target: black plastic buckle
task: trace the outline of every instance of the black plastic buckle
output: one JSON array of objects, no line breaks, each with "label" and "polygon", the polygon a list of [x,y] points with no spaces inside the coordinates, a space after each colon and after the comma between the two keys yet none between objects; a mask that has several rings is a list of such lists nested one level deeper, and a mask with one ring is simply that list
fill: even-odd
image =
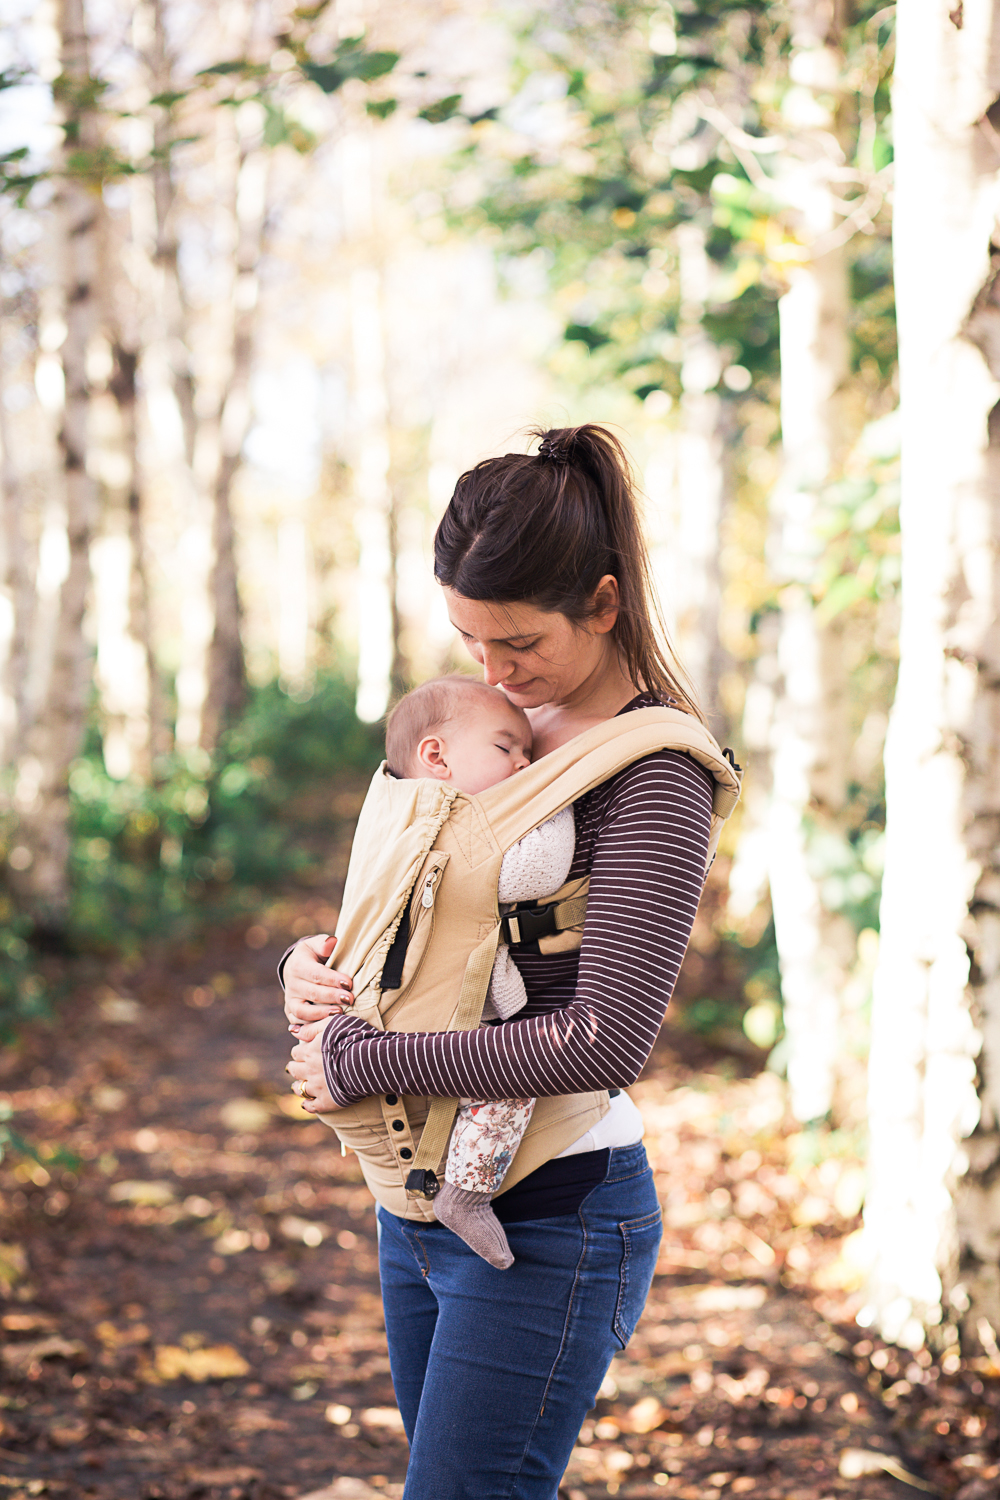
[{"label": "black plastic buckle", "polygon": [[742,771],[742,767],[736,762],[735,755],[731,748],[727,747],[723,749],[723,756],[730,764],[734,771],[738,773]]},{"label": "black plastic buckle", "polygon": [[500,925],[504,942],[511,947],[535,943],[542,937],[553,934],[557,931],[554,905],[540,907],[534,906],[517,907],[501,919]]},{"label": "black plastic buckle", "polygon": [[434,1171],[429,1169],[412,1169],[407,1176],[405,1187],[408,1195],[422,1198],[429,1201],[435,1197],[440,1189],[440,1183]]}]

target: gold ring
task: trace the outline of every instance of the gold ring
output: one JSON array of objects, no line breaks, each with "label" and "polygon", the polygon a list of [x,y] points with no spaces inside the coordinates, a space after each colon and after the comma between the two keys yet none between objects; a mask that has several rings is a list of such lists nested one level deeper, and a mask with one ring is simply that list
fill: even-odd
[{"label": "gold ring", "polygon": [[293,1093],[300,1097],[300,1098],[304,1096],[304,1082],[300,1079],[295,1079],[292,1083],[291,1088]]}]

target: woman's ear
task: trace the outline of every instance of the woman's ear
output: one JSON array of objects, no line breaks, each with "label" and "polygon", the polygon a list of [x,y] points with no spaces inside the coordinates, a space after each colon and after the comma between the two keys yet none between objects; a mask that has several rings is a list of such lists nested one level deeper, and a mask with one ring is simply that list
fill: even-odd
[{"label": "woman's ear", "polygon": [[618,582],[614,575],[608,574],[601,578],[591,599],[591,612],[586,623],[595,634],[607,633],[613,629],[620,611],[620,598]]},{"label": "woman's ear", "polygon": [[418,743],[415,754],[418,777],[427,777],[443,780],[448,780],[450,773],[446,758],[447,752],[445,743],[438,735],[427,735]]}]

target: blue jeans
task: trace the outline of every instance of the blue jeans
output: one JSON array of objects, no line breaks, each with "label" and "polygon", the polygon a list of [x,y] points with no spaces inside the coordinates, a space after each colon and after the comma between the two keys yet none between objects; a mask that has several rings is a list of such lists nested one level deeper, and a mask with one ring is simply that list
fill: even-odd
[{"label": "blue jeans", "polygon": [[662,1232],[661,1216],[644,1148],[639,1144],[611,1151],[607,1178],[590,1192],[576,1213],[505,1225],[515,1264],[506,1272],[492,1268],[443,1225],[408,1222],[379,1208],[381,1279],[393,1384],[411,1449],[404,1500],[553,1500],[586,1412],[592,1407],[614,1354],[626,1346],[644,1306],[652,1279]]}]

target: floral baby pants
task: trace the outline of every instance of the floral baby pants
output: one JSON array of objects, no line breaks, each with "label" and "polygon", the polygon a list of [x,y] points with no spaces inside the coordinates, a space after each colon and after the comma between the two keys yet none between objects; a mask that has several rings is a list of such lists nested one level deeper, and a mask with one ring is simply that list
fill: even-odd
[{"label": "floral baby pants", "polygon": [[517,1150],[531,1116],[535,1101],[532,1097],[493,1101],[476,1101],[462,1105],[457,1114],[449,1148],[445,1175],[448,1182],[467,1190],[493,1194],[500,1185]]}]

